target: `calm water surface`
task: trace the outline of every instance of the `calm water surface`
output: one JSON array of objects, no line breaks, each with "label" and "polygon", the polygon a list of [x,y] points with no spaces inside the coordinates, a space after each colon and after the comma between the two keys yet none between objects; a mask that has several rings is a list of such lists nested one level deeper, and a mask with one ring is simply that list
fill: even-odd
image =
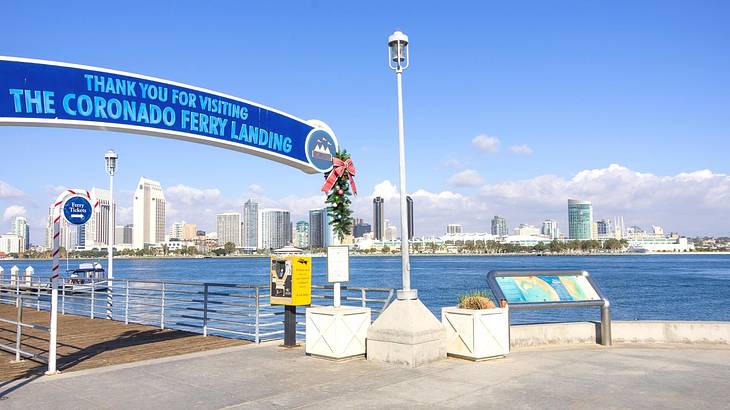
[{"label": "calm water surface", "polygon": [[[412,257],[412,286],[418,289],[421,299],[440,318],[440,307],[454,305],[459,294],[469,290],[486,289],[486,272],[497,269],[584,269],[590,272],[612,303],[614,319],[623,320],[653,319],[730,321],[730,255],[643,255],[639,256],[573,256],[559,257],[519,256],[511,257],[478,256],[472,257],[454,256]],[[258,284],[266,284],[268,276],[268,258],[226,258],[222,259],[115,259],[115,277]],[[398,288],[401,282],[400,256],[388,257],[351,257],[351,286],[389,287]],[[512,319],[516,322],[574,320],[598,320],[598,309],[570,309],[533,312],[517,312]],[[50,267],[50,261],[0,261],[7,276],[12,265],[16,264],[22,269],[30,265],[45,276]],[[326,258],[314,258],[314,283],[325,283]],[[71,261],[73,267],[79,261]]]}]

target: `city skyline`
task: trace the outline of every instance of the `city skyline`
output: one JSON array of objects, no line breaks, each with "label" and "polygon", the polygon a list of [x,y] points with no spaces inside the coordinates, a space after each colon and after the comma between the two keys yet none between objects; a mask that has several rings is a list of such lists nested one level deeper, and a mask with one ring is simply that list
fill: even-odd
[{"label": "city skyline", "polygon": [[[725,157],[730,148],[730,119],[723,108],[730,105],[730,79],[728,42],[727,4],[692,5],[649,1],[645,10],[627,13],[632,3],[550,5],[536,2],[527,7],[498,4],[465,3],[463,7],[437,11],[427,6],[414,11],[408,4],[393,4],[393,13],[384,13],[378,4],[333,4],[316,8],[302,2],[281,10],[272,4],[228,5],[222,16],[213,8],[181,12],[181,18],[223,19],[214,33],[179,32],[173,20],[129,31],[125,29],[133,8],[118,10],[94,3],[95,10],[109,15],[103,20],[81,18],[89,4],[73,3],[60,10],[19,3],[7,8],[0,54],[92,65],[158,77],[219,91],[281,109],[305,119],[318,118],[330,124],[356,165],[359,195],[353,202],[355,216],[369,218],[374,195],[386,199],[384,220],[399,221],[396,184],[398,180],[394,80],[384,58],[386,36],[398,27],[411,37],[412,65],[404,76],[408,186],[417,208],[414,223],[417,236],[439,234],[447,223],[461,223],[466,231],[487,231],[493,214],[539,226],[543,219],[554,219],[568,232],[564,203],[569,197],[593,201],[599,218],[620,215],[640,226],[660,225],[690,235],[730,236],[730,220],[724,217],[730,207],[730,169]],[[0,159],[6,172],[0,174],[0,221],[5,232],[16,215],[28,218],[33,243],[42,243],[47,208],[62,188],[107,187],[102,154],[111,147],[120,155],[115,183],[118,202],[117,225],[131,224],[133,188],[140,175],[148,175],[163,185],[169,221],[194,220],[212,232],[217,213],[240,212],[245,199],[258,197],[262,207],[291,209],[293,220],[305,219],[308,210],[324,206],[320,179],[260,158],[191,143],[120,133],[70,129],[0,127]],[[218,39],[237,36],[238,15],[265,18],[274,13],[282,24],[277,31],[250,33],[245,53],[233,53],[225,65],[190,57],[188,44],[206,44],[211,53],[229,54],[230,49]],[[336,20],[337,28],[348,40],[348,47],[333,47],[325,40],[332,30],[309,25],[308,19]],[[45,42],[49,32],[65,32],[69,37],[85,38],[85,47]],[[248,63],[251,55],[267,55],[279,62],[278,68]],[[29,12],[42,29],[18,36]],[[147,41],[169,31],[180,34],[161,51],[159,42]],[[87,36],[94,31],[125,31],[126,36]],[[165,13],[164,5],[146,4],[150,13]],[[454,56],[467,56],[467,62],[455,61]],[[282,67],[304,67],[296,71]]]}]

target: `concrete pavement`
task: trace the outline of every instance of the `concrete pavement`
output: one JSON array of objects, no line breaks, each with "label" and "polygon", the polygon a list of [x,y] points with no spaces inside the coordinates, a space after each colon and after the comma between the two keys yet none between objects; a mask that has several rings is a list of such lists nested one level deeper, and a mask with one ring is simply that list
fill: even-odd
[{"label": "concrete pavement", "polygon": [[287,350],[270,343],[222,349],[214,351],[13,382],[0,387],[0,409],[91,409],[108,408],[161,409],[199,408],[203,409],[236,408],[448,408],[670,408],[726,408],[730,402],[730,347],[689,345],[623,345],[614,347],[580,346],[526,349],[512,353],[507,358],[477,363],[452,358],[414,369],[359,360],[338,363],[304,356],[303,348]]}]

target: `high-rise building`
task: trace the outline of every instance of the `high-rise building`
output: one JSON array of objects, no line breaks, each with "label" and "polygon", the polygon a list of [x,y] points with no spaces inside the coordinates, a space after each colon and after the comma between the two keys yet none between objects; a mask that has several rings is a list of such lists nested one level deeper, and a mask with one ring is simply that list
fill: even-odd
[{"label": "high-rise building", "polygon": [[603,219],[596,221],[596,235],[597,239],[605,240],[611,238],[613,235],[612,224],[610,220],[606,219]]},{"label": "high-rise building", "polygon": [[491,234],[497,236],[508,236],[508,231],[506,219],[500,216],[495,215],[491,222]]},{"label": "high-rise building", "polygon": [[461,224],[448,224],[446,228],[446,233],[449,234],[458,234],[462,233],[463,228]]},{"label": "high-rise building", "polygon": [[408,240],[412,240],[414,235],[414,215],[413,206],[414,208],[413,200],[410,196],[406,196],[407,214],[408,239]]},{"label": "high-rise building", "polygon": [[30,232],[29,225],[26,218],[21,216],[15,218],[13,225],[13,233],[21,238],[22,252],[30,248]]},{"label": "high-rise building", "polygon": [[4,256],[12,253],[19,254],[23,252],[22,248],[24,239],[20,236],[13,233],[6,234],[0,235],[0,253]]},{"label": "high-rise building", "polygon": [[258,248],[259,244],[258,240],[259,236],[259,204],[254,199],[250,199],[245,202],[242,223],[243,223],[242,234],[243,238],[242,245],[248,248]]},{"label": "high-rise building", "polygon": [[[67,222],[65,218],[61,217],[59,224],[59,246],[64,248],[67,250],[71,250],[75,249],[78,243],[78,230],[75,225],[72,225]],[[49,207],[48,217],[46,227],[46,244],[47,248],[52,249],[53,247],[53,208]]]},{"label": "high-rise building", "polygon": [[569,238],[576,240],[591,240],[593,237],[593,212],[592,203],[588,201],[569,199],[568,204]]},{"label": "high-rise building", "polygon": [[398,231],[396,226],[391,224],[389,220],[385,219],[384,222],[385,229],[384,230],[384,235],[383,240],[389,241],[393,241],[397,239]]},{"label": "high-rise building", "polygon": [[384,236],[385,225],[384,208],[384,199],[381,197],[375,197],[373,200],[373,225],[372,227],[375,240],[383,240]]},{"label": "high-rise building", "polygon": [[309,234],[310,230],[309,223],[305,221],[299,221],[296,223],[296,227],[295,231],[296,233],[295,242],[295,246],[301,248],[305,248],[309,246]]},{"label": "high-rise building", "polygon": [[551,239],[558,239],[560,235],[559,231],[558,222],[555,220],[547,219],[542,222],[541,234]]},{"label": "high-rise building", "polygon": [[362,219],[360,219],[358,224],[357,222],[353,227],[353,236],[356,238],[360,238],[364,236],[366,234],[371,232],[371,225],[362,221]]},{"label": "high-rise building", "polygon": [[176,222],[171,225],[169,236],[170,240],[174,239],[181,240],[183,239],[183,228],[185,224],[184,220],[183,222]]},{"label": "high-rise building", "polygon": [[127,225],[117,225],[115,228],[115,245],[127,244],[131,245],[133,238],[133,227],[132,223]]},{"label": "high-rise building", "polygon": [[196,224],[184,223],[182,227],[182,236],[180,239],[184,241],[192,241],[196,239],[197,235],[197,226]]},{"label": "high-rise building", "polygon": [[217,214],[217,232],[219,245],[223,246],[227,243],[232,243],[239,247],[241,246],[241,214],[236,212],[227,212],[229,213]]},{"label": "high-rise building", "polygon": [[91,195],[99,201],[99,205],[95,209],[92,217],[89,222],[79,229],[83,236],[79,237],[78,246],[87,249],[96,249],[106,248],[110,237],[109,228],[109,220],[115,214],[116,204],[112,204],[110,208],[110,191],[94,187],[91,191]]},{"label": "high-rise building", "polygon": [[134,195],[133,206],[133,219],[134,223],[133,236],[133,249],[143,249],[148,244],[158,244],[164,242],[166,230],[166,200],[160,183],[156,181],[141,177]]},{"label": "high-rise building", "polygon": [[535,236],[539,235],[541,231],[536,226],[527,224],[521,224],[516,228],[514,230],[514,234],[520,236]]},{"label": "high-rise building", "polygon": [[327,220],[327,208],[322,209],[314,209],[309,211],[309,246],[313,248],[322,248],[326,246],[327,240],[326,238],[327,234],[327,230],[325,225]]},{"label": "high-rise building", "polygon": [[261,245],[262,249],[278,249],[288,245],[291,241],[291,231],[290,212],[282,209],[262,209],[260,213],[260,221]]}]

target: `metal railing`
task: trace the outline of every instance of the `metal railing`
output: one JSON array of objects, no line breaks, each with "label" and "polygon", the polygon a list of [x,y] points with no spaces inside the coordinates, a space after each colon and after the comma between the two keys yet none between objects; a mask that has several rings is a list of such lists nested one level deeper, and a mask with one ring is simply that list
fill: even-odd
[{"label": "metal railing", "polygon": [[[269,304],[269,286],[222,283],[144,280],[116,278],[112,281],[113,306],[111,310],[113,320],[181,330],[204,334],[250,340],[256,342],[284,338],[283,307]],[[59,313],[86,316],[93,319],[106,317],[108,281],[102,280],[85,284],[75,284],[63,277],[59,284]],[[0,303],[14,303],[19,297],[25,307],[31,306],[39,310],[50,310],[50,278],[33,276],[32,280],[13,280],[4,275],[0,279]],[[372,308],[373,321],[386,308],[393,298],[393,289],[342,286],[342,305],[363,306]],[[312,306],[321,306],[333,299],[332,285],[312,285]],[[298,324],[298,334],[303,335],[304,322]]]},{"label": "metal railing", "polygon": [[23,313],[25,296],[15,295],[16,305],[17,309],[16,320],[11,320],[3,318],[0,318],[0,322],[7,323],[15,326],[15,345],[12,346],[0,343],[0,349],[1,349],[15,353],[15,362],[20,362],[22,357],[37,359],[48,362],[48,357],[40,354],[23,350],[22,343],[23,329],[26,328],[40,330],[46,332],[51,331],[48,327],[36,324],[27,323],[23,323]]}]

